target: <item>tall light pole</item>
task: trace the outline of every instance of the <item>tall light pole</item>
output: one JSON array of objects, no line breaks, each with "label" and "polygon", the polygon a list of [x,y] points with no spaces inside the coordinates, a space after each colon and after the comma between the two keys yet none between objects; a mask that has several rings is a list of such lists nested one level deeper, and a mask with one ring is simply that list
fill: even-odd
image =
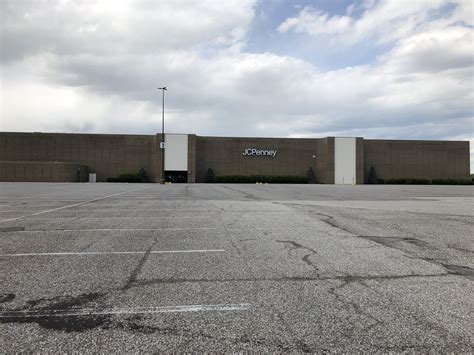
[{"label": "tall light pole", "polygon": [[160,143],[161,155],[161,164],[162,172],[160,184],[165,184],[165,143],[164,122],[164,97],[165,91],[168,89],[165,87],[160,87],[162,88],[158,88],[158,90],[162,90],[162,138]]}]

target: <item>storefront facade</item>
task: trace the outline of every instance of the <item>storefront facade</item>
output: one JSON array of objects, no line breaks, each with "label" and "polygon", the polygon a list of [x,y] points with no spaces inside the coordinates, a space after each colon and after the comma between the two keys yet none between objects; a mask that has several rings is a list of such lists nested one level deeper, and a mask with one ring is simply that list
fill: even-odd
[{"label": "storefront facade", "polygon": [[[164,140],[166,145],[164,157],[165,175],[167,179],[177,182],[200,183],[205,181],[206,172],[211,169],[216,176],[246,176],[255,175],[278,176],[306,176],[309,169],[313,169],[317,183],[332,184],[362,184],[366,182],[372,166],[378,177],[384,179],[411,178],[424,179],[468,179],[470,171],[469,152],[469,141],[374,140],[360,137],[289,138],[206,137],[190,134],[166,134]],[[160,134],[154,135],[65,134],[59,133],[6,133],[0,133],[0,181],[82,181],[85,169],[96,174],[98,182],[125,173],[133,173],[144,168],[152,182],[159,182],[161,177],[162,151],[160,144],[163,140]],[[72,163],[82,168],[81,174],[70,174]]]}]

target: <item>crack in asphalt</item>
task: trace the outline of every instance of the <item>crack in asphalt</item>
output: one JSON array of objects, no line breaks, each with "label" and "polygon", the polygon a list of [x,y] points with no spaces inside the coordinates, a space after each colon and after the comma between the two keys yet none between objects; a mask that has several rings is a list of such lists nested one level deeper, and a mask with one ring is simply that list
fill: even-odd
[{"label": "crack in asphalt", "polygon": [[16,296],[15,294],[11,293],[3,293],[1,294],[0,295],[0,303],[4,303],[9,302],[15,298]]},{"label": "crack in asphalt", "polygon": [[[286,329],[291,335],[293,341],[296,346],[296,350],[307,353],[310,352],[314,352],[308,344],[298,337],[296,333],[293,328],[286,320],[283,316],[283,314],[278,310],[274,304],[272,304],[271,307],[274,311],[276,316]],[[279,343],[278,346],[279,349],[287,351],[291,350],[293,349],[285,349],[280,345],[283,345]]]},{"label": "crack in asphalt", "polygon": [[126,321],[118,322],[114,322],[115,328],[134,333],[139,332],[143,334],[152,334],[157,333],[165,335],[178,336],[183,332],[173,327],[160,327],[149,325],[144,324],[140,324],[139,321],[143,318],[139,316],[135,316],[131,319],[127,319]]},{"label": "crack in asphalt", "polygon": [[318,219],[321,221],[331,226],[332,227],[339,229],[343,231],[351,234],[355,234],[355,233],[348,229],[344,227],[337,223],[336,219],[333,216],[324,214],[322,213],[316,212],[316,216],[317,215],[327,218],[324,220]]},{"label": "crack in asphalt", "polygon": [[259,197],[241,190],[234,188],[233,188],[226,186],[221,186],[224,187],[226,189],[232,190],[233,191],[238,192],[244,195],[244,197],[248,198],[248,199],[260,201],[263,199]]},{"label": "crack in asphalt", "polygon": [[296,242],[287,240],[276,240],[276,242],[285,244],[289,245],[288,254],[291,258],[291,251],[294,250],[301,249],[309,251],[309,253],[304,255],[302,258],[303,262],[304,262],[314,270],[315,270],[317,275],[319,276],[319,270],[315,264],[310,260],[310,257],[318,254],[317,251],[311,248],[305,246]]},{"label": "crack in asphalt", "polygon": [[318,212],[317,211],[313,209],[308,209],[311,207],[325,207],[323,206],[317,206],[304,204],[290,203],[277,202],[273,202],[273,203],[282,205],[290,207],[293,206],[303,207],[303,210],[310,213],[311,214],[315,214],[319,216],[325,217],[325,219],[319,219],[317,220],[327,224],[332,227],[339,229],[343,231],[351,234],[355,234],[355,233],[337,223],[337,222],[333,216]]},{"label": "crack in asphalt", "polygon": [[97,242],[91,242],[87,244],[80,249],[81,252],[83,252],[87,250]]},{"label": "crack in asphalt", "polygon": [[345,276],[311,277],[303,277],[299,276],[289,277],[269,277],[259,278],[255,277],[243,278],[215,278],[211,279],[201,278],[183,278],[179,279],[175,278],[156,278],[143,280],[137,280],[130,285],[130,288],[147,286],[151,285],[160,284],[199,283],[206,283],[245,282],[300,282],[323,281],[341,280],[345,282],[349,280],[352,282],[358,281],[360,282],[373,280],[377,281],[409,279],[414,278],[431,278],[451,276],[452,274],[447,272],[447,273],[424,274],[386,275],[380,276],[376,275],[372,276]]},{"label": "crack in asphalt", "polygon": [[[226,237],[229,241],[232,246],[236,251],[239,256],[242,256],[242,252],[235,242],[234,241],[230,232],[225,223],[222,212],[224,212],[225,211],[221,208],[217,207],[219,210],[218,215],[224,231]],[[243,259],[247,267],[250,268],[250,266],[247,261]]]},{"label": "crack in asphalt", "polygon": [[251,345],[262,346],[266,348],[266,351],[270,351],[270,349],[278,349],[278,351],[287,352],[293,351],[302,352],[315,352],[307,344],[303,342],[296,338],[293,339],[293,342],[286,342],[279,339],[273,339],[269,340],[264,338],[258,337],[254,337],[250,336],[246,334],[246,333],[237,338],[233,339],[232,343],[237,345],[238,344],[246,344]]},{"label": "crack in asphalt", "polygon": [[[465,277],[470,280],[474,280],[474,269],[464,265],[457,265],[444,263],[437,259],[416,256],[410,251],[397,247],[397,242],[403,242],[411,244],[424,249],[437,249],[425,241],[417,238],[411,237],[387,236],[378,236],[358,235],[350,230],[338,224],[334,216],[310,210],[317,215],[325,217],[325,220],[320,220],[332,226],[349,233],[358,238],[366,239],[389,248],[400,250],[409,254],[406,257],[413,259],[422,260],[444,268],[447,274]],[[309,205],[299,204],[280,203],[280,204],[306,207]],[[462,249],[460,251],[472,253],[472,251]]]},{"label": "crack in asphalt", "polygon": [[198,339],[202,339],[202,338],[223,343],[228,343],[236,345],[243,345],[260,346],[264,347],[266,351],[271,351],[271,349],[276,349],[279,351],[287,352],[291,351],[306,352],[315,352],[307,344],[302,342],[295,338],[293,342],[289,341],[285,341],[277,338],[273,339],[268,339],[256,336],[252,333],[244,333],[239,336],[232,336],[228,337],[212,334],[201,330],[199,331],[194,331],[190,329],[181,329],[178,331],[172,328],[170,333],[166,333],[167,335],[184,337],[188,338],[184,343],[180,345],[180,349],[184,349]]},{"label": "crack in asphalt", "polygon": [[[439,259],[430,258],[426,257],[414,256],[408,251],[411,256],[405,256],[411,259],[420,260],[427,262],[440,267],[444,268],[448,274],[465,277],[471,280],[474,280],[474,269],[463,265],[458,265],[443,263]],[[396,247],[395,243],[400,242],[405,242],[419,246],[425,247],[430,245],[426,242],[415,238],[405,237],[390,237],[368,236],[359,235],[357,237],[370,240],[376,243],[381,244],[387,247],[399,250],[402,250]]]},{"label": "crack in asphalt", "polygon": [[459,276],[463,276],[473,281],[474,281],[474,269],[471,268],[466,266],[458,265],[440,263],[450,274],[453,274]]},{"label": "crack in asphalt", "polygon": [[[358,235],[357,237],[370,240],[374,242],[378,243],[391,248],[394,248],[394,243],[401,242],[406,242],[417,246],[424,247],[429,247],[428,243],[422,240],[416,238],[410,237],[388,236],[376,236]],[[398,249],[400,248],[396,248],[394,249]]]},{"label": "crack in asphalt", "polygon": [[349,306],[357,315],[366,317],[370,319],[375,323],[369,324],[363,328],[363,331],[367,331],[376,326],[384,324],[384,322],[375,317],[371,314],[361,308],[356,302],[349,300],[345,299],[342,295],[338,294],[337,291],[345,287],[351,283],[358,283],[372,290],[372,289],[363,283],[360,278],[358,278],[351,276],[347,276],[343,281],[341,285],[332,287],[327,291],[335,297],[337,301],[338,301],[344,305]]},{"label": "crack in asphalt", "polygon": [[158,238],[156,236],[152,244],[146,251],[141,258],[138,264],[132,272],[129,277],[126,283],[123,287],[122,289],[125,290],[129,289],[134,282],[136,282],[138,277],[141,273],[142,269],[144,265],[148,259],[153,249],[158,242]]},{"label": "crack in asphalt", "polygon": [[474,252],[473,250],[470,250],[468,249],[455,246],[451,245],[453,244],[447,244],[448,248],[460,251],[466,253],[473,254]]},{"label": "crack in asphalt", "polygon": [[22,226],[16,227],[17,226],[14,226],[10,227],[2,227],[0,228],[0,232],[9,232],[24,231],[25,229],[25,227],[20,227]]}]

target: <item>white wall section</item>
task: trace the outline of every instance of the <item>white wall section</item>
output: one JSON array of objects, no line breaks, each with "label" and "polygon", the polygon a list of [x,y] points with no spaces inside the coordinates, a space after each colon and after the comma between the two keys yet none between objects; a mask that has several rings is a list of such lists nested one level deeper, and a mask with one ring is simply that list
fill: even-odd
[{"label": "white wall section", "polygon": [[165,134],[165,140],[166,144],[165,153],[165,171],[188,171],[188,134]]},{"label": "white wall section", "polygon": [[335,138],[335,152],[334,156],[335,162],[335,184],[355,184],[356,180],[356,138]]}]

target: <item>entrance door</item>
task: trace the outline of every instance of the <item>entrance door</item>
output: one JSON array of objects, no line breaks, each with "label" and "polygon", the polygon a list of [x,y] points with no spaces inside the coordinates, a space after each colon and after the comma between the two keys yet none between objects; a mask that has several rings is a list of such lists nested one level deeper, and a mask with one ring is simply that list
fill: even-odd
[{"label": "entrance door", "polygon": [[179,183],[187,183],[187,171],[165,171],[165,180],[166,182]]}]

